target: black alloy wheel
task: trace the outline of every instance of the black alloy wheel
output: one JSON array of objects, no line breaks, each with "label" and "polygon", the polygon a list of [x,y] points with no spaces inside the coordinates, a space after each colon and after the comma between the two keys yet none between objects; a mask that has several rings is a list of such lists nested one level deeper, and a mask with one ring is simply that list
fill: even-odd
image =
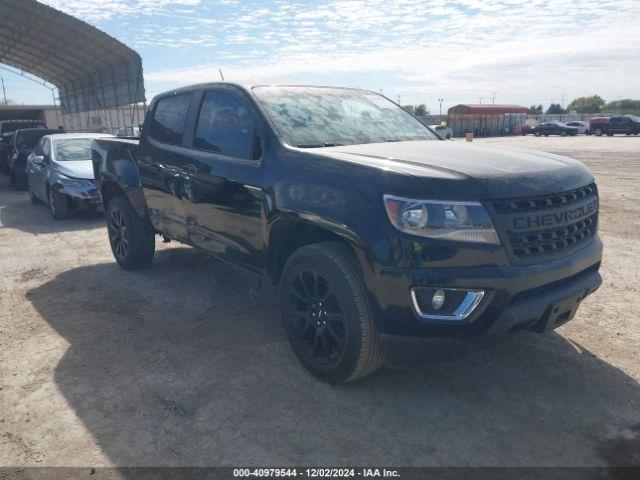
[{"label": "black alloy wheel", "polygon": [[293,351],[300,361],[313,375],[327,382],[336,384],[350,382],[373,372],[385,362],[360,269],[354,254],[347,246],[338,242],[323,242],[304,246],[295,251],[287,261],[282,274],[279,291],[281,313],[285,330]]},{"label": "black alloy wheel", "polygon": [[310,266],[298,272],[293,282],[289,283],[289,309],[295,334],[304,347],[305,352],[311,360],[323,365],[328,365],[336,363],[342,355],[345,349],[347,332],[342,312],[338,300],[329,283],[322,273]]},{"label": "black alloy wheel", "polygon": [[108,221],[108,233],[113,252],[117,259],[124,261],[127,257],[129,249],[129,234],[126,224],[123,219],[123,216],[119,208],[116,206],[110,210]]},{"label": "black alloy wheel", "polygon": [[126,196],[120,195],[113,198],[108,202],[106,214],[108,237],[112,252],[118,264],[126,270],[137,270],[148,266],[154,257],[155,249],[155,231],[148,217],[140,217]]}]

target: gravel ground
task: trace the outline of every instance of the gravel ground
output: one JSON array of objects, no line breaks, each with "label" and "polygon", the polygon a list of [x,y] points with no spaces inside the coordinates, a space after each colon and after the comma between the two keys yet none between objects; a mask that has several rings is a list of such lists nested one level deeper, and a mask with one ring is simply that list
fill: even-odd
[{"label": "gravel ground", "polygon": [[255,301],[247,294],[255,281],[248,275],[177,244],[162,244],[151,269],[136,274],[120,270],[111,257],[102,216],[83,215],[67,221],[53,221],[43,205],[31,205],[25,192],[15,192],[3,175],[0,183],[0,466],[352,465],[597,466],[640,465],[640,308],[638,283],[640,263],[640,137],[609,137],[545,138],[521,137],[477,141],[519,148],[531,148],[569,155],[586,163],[596,176],[601,194],[601,235],[604,241],[603,287],[585,301],[575,319],[548,336],[526,334],[493,350],[454,363],[420,370],[400,371],[385,369],[352,385],[333,387],[314,380],[296,361],[280,328],[272,289],[264,287]]}]

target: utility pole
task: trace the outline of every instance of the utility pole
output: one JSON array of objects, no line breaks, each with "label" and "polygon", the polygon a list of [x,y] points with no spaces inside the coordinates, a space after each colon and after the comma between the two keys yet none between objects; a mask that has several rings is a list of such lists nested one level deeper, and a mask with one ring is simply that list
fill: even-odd
[{"label": "utility pole", "polygon": [[402,95],[397,95],[397,104],[400,105],[401,105],[401,101]]},{"label": "utility pole", "polygon": [[479,100],[479,104],[482,104],[483,97],[480,97]]},{"label": "utility pole", "polygon": [[221,79],[224,82],[225,81],[222,70],[220,69],[222,68],[219,68],[219,72]]},{"label": "utility pole", "polygon": [[442,102],[445,101],[441,98],[438,99],[439,105],[439,115],[442,116]]},{"label": "utility pole", "polygon": [[6,91],[3,77],[0,76],[0,79],[2,86],[4,101],[5,106],[8,102],[7,103]]},{"label": "utility pole", "polygon": [[496,91],[492,92],[492,103],[494,106],[496,97],[496,92],[494,92]]},{"label": "utility pole", "polygon": [[566,95],[564,94],[562,94],[561,97],[561,103],[563,110],[564,108]]}]

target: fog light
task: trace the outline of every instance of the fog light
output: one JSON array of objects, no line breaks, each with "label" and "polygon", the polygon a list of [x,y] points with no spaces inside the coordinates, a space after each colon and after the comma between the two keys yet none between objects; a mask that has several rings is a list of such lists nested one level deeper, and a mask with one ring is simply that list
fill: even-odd
[{"label": "fog light", "polygon": [[419,317],[427,320],[450,321],[461,321],[466,319],[476,308],[481,302],[484,296],[485,291],[460,288],[448,288],[428,287],[413,287],[411,290],[411,297],[415,311]]},{"label": "fog light", "polygon": [[445,301],[445,292],[442,290],[437,290],[434,294],[432,298],[432,305],[435,310],[436,310],[440,309],[443,305]]}]

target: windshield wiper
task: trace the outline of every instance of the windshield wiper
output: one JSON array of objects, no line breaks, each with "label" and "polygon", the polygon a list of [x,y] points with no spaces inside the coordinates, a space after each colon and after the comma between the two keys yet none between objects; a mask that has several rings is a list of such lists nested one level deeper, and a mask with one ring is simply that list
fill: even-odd
[{"label": "windshield wiper", "polygon": [[400,139],[386,139],[387,142],[399,142],[403,140]]},{"label": "windshield wiper", "polygon": [[299,148],[316,148],[329,147],[340,146],[344,146],[344,145],[340,143],[322,142],[324,143],[314,144],[297,144],[296,147]]}]

